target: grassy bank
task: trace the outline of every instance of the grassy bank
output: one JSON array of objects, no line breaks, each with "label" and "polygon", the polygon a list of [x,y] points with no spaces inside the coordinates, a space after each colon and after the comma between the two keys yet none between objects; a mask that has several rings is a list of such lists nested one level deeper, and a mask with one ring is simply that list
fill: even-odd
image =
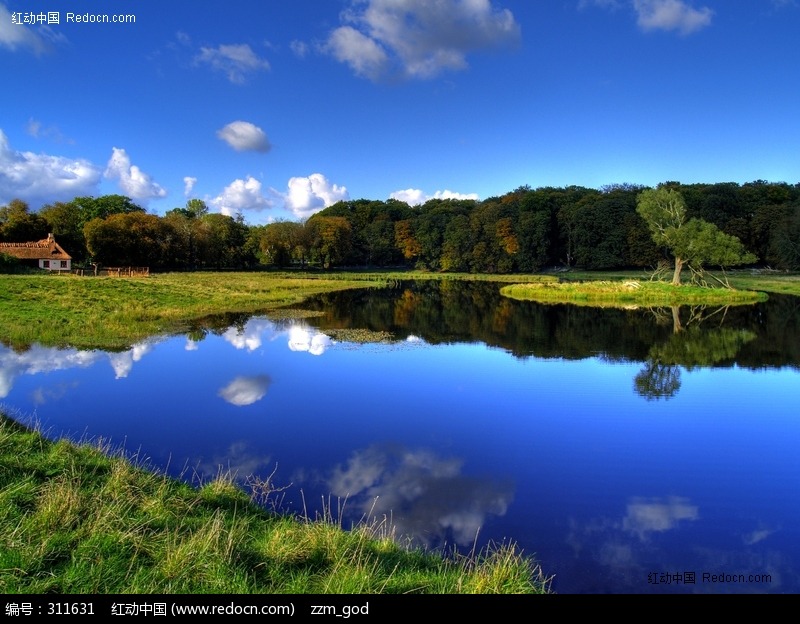
[{"label": "grassy bank", "polygon": [[451,556],[404,548],[393,539],[391,527],[382,524],[342,527],[332,517],[309,519],[289,517],[267,511],[262,499],[270,490],[261,482],[248,493],[223,476],[197,487],[163,477],[102,446],[48,440],[39,433],[0,415],[0,594],[203,594],[383,594],[406,593],[443,594],[549,594],[549,582],[538,567],[510,544],[498,545],[471,557]]},{"label": "grassy bank", "polygon": [[349,288],[383,285],[378,278],[362,278],[356,275],[333,277],[323,275],[256,272],[158,273],[147,278],[81,277],[66,275],[0,275],[0,339],[7,344],[22,346],[36,342],[50,346],[72,346],[82,348],[124,349],[149,336],[185,331],[203,317],[228,313],[266,313],[282,306],[301,302],[311,295]]},{"label": "grassy bank", "polygon": [[535,301],[545,303],[568,303],[576,305],[611,307],[695,305],[736,305],[749,304],[766,300],[769,296],[761,291],[720,288],[705,288],[687,285],[675,286],[668,283],[631,280],[560,281],[555,279],[543,279],[533,282],[503,286],[500,291],[503,295],[514,299]]}]

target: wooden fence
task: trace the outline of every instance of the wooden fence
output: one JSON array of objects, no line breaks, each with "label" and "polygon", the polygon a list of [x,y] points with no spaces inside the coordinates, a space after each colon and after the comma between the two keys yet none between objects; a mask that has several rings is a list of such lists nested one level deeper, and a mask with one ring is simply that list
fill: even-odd
[{"label": "wooden fence", "polygon": [[73,267],[73,273],[80,276],[100,276],[123,277],[149,277],[149,267],[103,267],[93,266],[91,267]]}]

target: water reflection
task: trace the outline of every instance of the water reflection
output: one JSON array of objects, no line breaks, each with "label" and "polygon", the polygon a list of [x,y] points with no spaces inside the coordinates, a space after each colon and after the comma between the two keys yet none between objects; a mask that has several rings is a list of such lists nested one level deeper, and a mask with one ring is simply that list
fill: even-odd
[{"label": "water reflection", "polygon": [[800,298],[774,295],[765,303],[740,306],[706,307],[606,309],[566,305],[544,305],[510,300],[501,296],[497,284],[475,283],[466,285],[448,281],[399,283],[394,291],[354,290],[324,295],[302,305],[318,313],[321,317],[309,319],[310,323],[323,329],[358,328],[392,332],[399,340],[414,334],[432,345],[477,341],[506,350],[518,357],[563,358],[569,359],[593,357],[600,354],[611,360],[645,361],[652,345],[664,343],[679,330],[700,326],[707,330],[719,327],[748,330],[756,334],[757,340],[741,353],[737,363],[750,367],[797,365],[800,360]]},{"label": "water reflection", "polygon": [[665,500],[661,499],[635,499],[628,503],[627,511],[622,523],[622,529],[638,536],[643,542],[651,533],[668,531],[675,528],[680,521],[698,520],[698,506],[690,504],[688,499],[677,497],[671,497]]},{"label": "water reflection", "polygon": [[[87,367],[93,365],[102,355],[96,352],[71,349],[64,350],[34,346],[22,352],[16,352],[6,347],[1,348],[2,358],[0,362],[0,398],[5,398],[10,393],[17,378],[22,375],[37,375],[43,373],[75,367]],[[49,391],[41,390],[40,394],[43,398]]]},{"label": "water reflection", "polygon": [[293,351],[298,351],[307,352],[313,355],[322,355],[325,351],[333,342],[331,338],[325,334],[320,332],[312,331],[307,327],[297,324],[293,324],[289,331],[289,348]]},{"label": "water reflection", "polygon": [[[279,321],[235,315],[204,321],[182,336],[154,338],[121,353],[33,347],[21,351],[0,346],[0,399],[54,436],[97,437],[116,442],[172,475],[198,482],[229,473],[243,485],[274,483],[282,511],[313,515],[333,499],[342,500],[342,520],[388,519],[398,535],[428,546],[472,546],[510,539],[538,558],[559,592],[800,592],[800,502],[796,495],[800,470],[800,424],[795,415],[800,386],[798,367],[798,305],[792,298],[774,298],[762,305],[724,309],[598,310],[510,301],[490,284],[406,283],[391,291],[348,291],[306,303],[322,316]],[[650,574],[686,572],[770,574],[769,582],[682,585],[650,584]]]},{"label": "water reflection", "polygon": [[257,375],[248,377],[242,376],[236,378],[223,388],[221,388],[218,394],[231,405],[242,406],[250,405],[262,399],[266,393],[271,383],[271,378],[267,375]]},{"label": "water reflection", "polygon": [[[675,396],[681,385],[680,379],[681,369],[692,370],[698,367],[707,367],[726,363],[729,365],[734,362],[742,347],[756,338],[755,332],[745,329],[735,329],[722,327],[704,328],[698,322],[686,328],[680,322],[680,314],[676,307],[672,309],[675,322],[672,335],[663,342],[653,345],[649,351],[644,367],[635,378],[634,385],[636,392],[647,399],[671,398]],[[698,318],[690,317],[690,322]]]},{"label": "water reflection", "polygon": [[357,515],[369,522],[376,518],[389,517],[400,535],[411,536],[417,544],[431,547],[453,542],[461,546],[469,546],[475,542],[489,515],[501,516],[505,514],[513,497],[513,487],[510,482],[502,482],[463,475],[464,460],[452,457],[443,457],[428,449],[413,449],[397,446],[388,447],[375,445],[354,452],[343,465],[337,465],[325,481],[327,487],[334,496],[346,498],[350,507],[354,507]]}]

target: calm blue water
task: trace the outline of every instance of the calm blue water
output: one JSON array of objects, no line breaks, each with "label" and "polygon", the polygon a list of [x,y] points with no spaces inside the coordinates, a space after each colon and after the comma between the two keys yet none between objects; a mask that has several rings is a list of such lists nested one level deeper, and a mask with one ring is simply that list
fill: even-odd
[{"label": "calm blue water", "polygon": [[[753,359],[764,334],[736,341],[714,324],[709,347],[692,362],[717,357],[713,365],[670,363],[664,354],[676,346],[669,322],[646,357],[609,356],[603,344],[568,357],[525,355],[537,339],[526,339],[524,348],[483,339],[424,337],[393,327],[396,342],[361,344],[338,339],[326,324],[338,324],[339,315],[276,323],[257,317],[236,328],[207,332],[199,342],[185,336],[154,338],[121,353],[33,347],[22,353],[0,346],[0,406],[25,422],[39,422],[49,435],[108,440],[171,474],[197,483],[231,471],[244,483],[249,475],[270,476],[281,491],[273,496],[285,511],[314,514],[326,506],[349,521],[369,516],[390,518],[397,532],[429,547],[470,547],[511,540],[539,561],[558,593],[797,593],[800,589],[800,418],[797,412],[800,378],[797,365],[739,365],[736,352]],[[666,366],[679,387],[658,397],[635,384],[648,362]],[[546,330],[548,336],[571,325],[560,320]],[[698,352],[696,337],[681,344],[684,351]],[[732,582],[715,582],[703,575],[727,575]]]}]

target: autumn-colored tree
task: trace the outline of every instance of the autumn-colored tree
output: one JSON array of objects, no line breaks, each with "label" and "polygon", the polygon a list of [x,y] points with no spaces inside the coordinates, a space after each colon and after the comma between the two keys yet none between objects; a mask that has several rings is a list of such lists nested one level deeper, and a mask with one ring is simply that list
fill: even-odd
[{"label": "autumn-colored tree", "polygon": [[405,219],[396,222],[394,228],[395,244],[407,261],[415,260],[421,253],[421,246],[415,234],[414,222],[410,219]]},{"label": "autumn-colored tree", "polygon": [[323,267],[327,269],[343,262],[348,256],[352,247],[352,229],[347,217],[320,217],[316,215],[309,219],[306,226],[310,229],[311,253],[318,258]]}]

